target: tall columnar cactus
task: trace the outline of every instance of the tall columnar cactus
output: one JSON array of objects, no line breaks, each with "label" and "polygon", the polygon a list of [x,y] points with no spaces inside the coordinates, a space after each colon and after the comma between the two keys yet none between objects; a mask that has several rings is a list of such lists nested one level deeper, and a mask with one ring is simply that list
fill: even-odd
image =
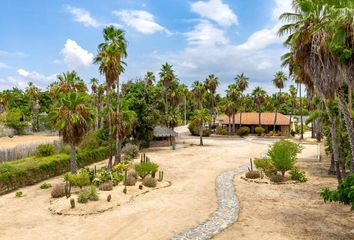
[{"label": "tall columnar cactus", "polygon": [[75,208],[75,199],[73,198],[70,199],[71,208]]},{"label": "tall columnar cactus", "polygon": [[163,181],[163,171],[159,171],[159,176],[158,181],[161,182]]},{"label": "tall columnar cactus", "polygon": [[66,181],[65,184],[65,194],[66,198],[69,198],[71,195],[71,185],[69,181]]}]

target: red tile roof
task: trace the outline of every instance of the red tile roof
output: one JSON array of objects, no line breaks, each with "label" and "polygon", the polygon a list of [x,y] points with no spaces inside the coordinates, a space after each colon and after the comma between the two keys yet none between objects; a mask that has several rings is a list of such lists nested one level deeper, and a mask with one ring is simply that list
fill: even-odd
[{"label": "red tile roof", "polygon": [[[242,117],[241,124],[246,125],[258,125],[259,123],[259,113],[257,112],[244,112],[246,113],[242,113]],[[265,112],[261,113],[261,125],[274,125],[275,113],[273,112]],[[276,125],[288,126],[290,122],[290,118],[278,112],[277,116],[277,120]],[[224,115],[220,115],[217,119],[222,124],[228,124],[229,120],[228,116]],[[235,114],[235,124],[240,124],[240,113]],[[232,116],[231,118],[231,124],[232,122]]]}]

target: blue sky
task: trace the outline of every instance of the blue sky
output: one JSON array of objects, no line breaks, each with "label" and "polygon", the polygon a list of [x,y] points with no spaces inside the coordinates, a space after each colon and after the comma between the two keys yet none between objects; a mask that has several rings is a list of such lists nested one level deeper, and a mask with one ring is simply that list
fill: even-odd
[{"label": "blue sky", "polygon": [[223,92],[228,84],[232,83],[235,75],[243,72],[250,77],[250,89],[259,85],[272,92],[277,91],[271,84],[272,76],[280,69],[280,57],[286,50],[282,45],[283,39],[276,36],[280,23],[277,18],[281,12],[290,11],[291,0],[186,0],[166,0],[162,1],[144,0],[105,0],[68,1],[5,0],[1,1],[0,17],[0,90],[15,87],[24,89],[29,81],[33,81],[37,86],[44,88],[55,79],[57,74],[70,70],[76,70],[87,83],[91,77],[96,77],[104,81],[104,77],[99,75],[98,68],[92,61],[97,52],[97,46],[102,40],[102,29],[110,23],[125,30],[128,43],[127,71],[121,76],[123,81],[143,76],[146,71],[152,71],[157,74],[162,64],[168,62],[173,65],[180,80],[188,85],[197,80],[204,80],[208,74],[215,73],[221,82],[219,92]]}]

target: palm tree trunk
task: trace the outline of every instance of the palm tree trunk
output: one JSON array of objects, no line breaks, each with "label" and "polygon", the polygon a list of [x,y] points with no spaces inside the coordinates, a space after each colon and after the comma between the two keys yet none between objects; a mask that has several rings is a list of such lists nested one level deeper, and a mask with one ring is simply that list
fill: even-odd
[{"label": "palm tree trunk", "polygon": [[261,124],[261,108],[259,104],[259,127],[263,126]]},{"label": "palm tree trunk", "polygon": [[[328,105],[324,99],[324,102],[326,109],[327,114],[330,125],[329,127],[330,127],[331,138],[332,148],[333,159],[334,165],[336,169],[336,172],[338,183],[341,179],[341,175],[339,169],[339,150],[337,136],[335,122],[335,120],[332,115]],[[331,169],[329,169],[329,172],[331,172]]]},{"label": "palm tree trunk", "polygon": [[239,119],[240,121],[239,126],[239,130],[241,128],[242,124],[242,108],[240,114],[240,119]]},{"label": "palm tree trunk", "polygon": [[110,86],[107,85],[107,90],[106,88],[107,93],[106,104],[108,116],[108,130],[109,128],[108,138],[109,156],[108,166],[107,166],[111,171],[112,167],[113,149],[112,150],[113,145],[112,126],[111,114],[110,107]]},{"label": "palm tree trunk", "polygon": [[116,149],[114,165],[120,163],[121,161],[121,140],[119,135],[119,131],[122,123],[120,121],[120,109],[119,105],[120,101],[120,94],[119,77],[117,80],[117,94],[116,98],[117,102],[116,115]]},{"label": "palm tree trunk", "polygon": [[231,115],[228,116],[229,120],[229,126],[228,124],[229,135],[231,135]]},{"label": "palm tree trunk", "polygon": [[235,133],[235,113],[234,111],[233,115],[232,119],[233,117],[232,122],[233,120],[232,127],[232,132]]},{"label": "palm tree trunk", "polygon": [[352,90],[351,86],[348,86],[348,108],[350,112],[353,110],[352,107]]},{"label": "palm tree trunk", "polygon": [[199,130],[200,138],[200,146],[203,146],[203,121],[202,123]]},{"label": "palm tree trunk", "polygon": [[97,118],[98,123],[97,124],[97,128],[99,129],[101,128],[101,124],[102,120],[100,114],[102,106],[102,104],[100,100],[97,107],[97,114],[98,112],[97,116],[98,120]]},{"label": "palm tree trunk", "polygon": [[292,100],[292,109],[290,114],[289,125],[289,134],[291,134],[291,129],[292,121],[292,117],[294,113],[295,103],[294,105],[296,99],[294,100],[293,98]]},{"label": "palm tree trunk", "polygon": [[70,146],[71,147],[70,150],[70,169],[71,173],[76,173],[77,171],[77,165],[76,150],[74,144],[71,143]]},{"label": "palm tree trunk", "polygon": [[[342,119],[342,115],[340,111],[339,114],[339,124],[338,128],[340,143],[339,148],[340,146],[339,157],[339,163],[341,170],[342,178],[345,178],[346,176],[345,162],[344,155],[344,144],[345,146],[344,139],[342,133],[342,126],[343,124]],[[339,167],[338,170],[339,172]]]},{"label": "palm tree trunk", "polygon": [[276,128],[277,116],[278,112],[278,108],[280,104],[279,100],[280,102],[281,89],[280,87],[279,92],[279,96],[277,100],[277,104],[276,109],[274,121],[273,131],[275,134]]},{"label": "palm tree trunk", "polygon": [[350,145],[351,158],[350,163],[350,172],[353,173],[354,173],[354,130],[352,114],[349,110],[347,106],[346,100],[343,91],[340,89],[339,88],[336,92],[339,100],[339,103],[338,101],[340,111],[343,113],[344,117],[345,124],[348,132],[348,136]]},{"label": "palm tree trunk", "polygon": [[303,118],[303,113],[302,98],[301,87],[301,83],[299,83],[299,87],[300,103],[300,117],[301,125],[300,140],[303,140],[304,138],[304,133]]}]

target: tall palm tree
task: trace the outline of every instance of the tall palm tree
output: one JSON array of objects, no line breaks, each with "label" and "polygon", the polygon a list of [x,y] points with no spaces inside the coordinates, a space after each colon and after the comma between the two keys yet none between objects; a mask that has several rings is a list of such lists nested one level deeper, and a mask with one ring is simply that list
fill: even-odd
[{"label": "tall palm tree", "polygon": [[235,109],[235,104],[231,99],[227,98],[226,97],[226,101],[223,106],[223,110],[228,117],[228,131],[230,136],[232,133],[232,127],[231,120],[233,115],[234,117]]},{"label": "tall palm tree", "polygon": [[54,88],[53,90],[57,98],[61,93],[66,93],[70,91],[85,93],[87,91],[87,87],[85,83],[84,82],[75,71],[68,71],[68,72],[60,74],[57,77],[59,81],[57,84],[53,84]]},{"label": "tall palm tree", "polygon": [[201,109],[203,105],[203,97],[205,90],[205,86],[199,81],[194,81],[192,87],[192,92],[194,95],[194,97],[197,108]]},{"label": "tall palm tree", "polygon": [[[173,81],[175,81],[176,76],[175,76],[173,68],[172,70],[172,65],[171,65],[167,63],[163,64],[159,73],[160,78],[162,81],[164,87],[165,103],[165,116],[167,116],[169,107],[168,96],[170,92],[170,87]],[[166,127],[167,125],[167,119],[166,121]]]},{"label": "tall palm tree", "polygon": [[[242,100],[240,101],[243,102],[244,98],[243,94],[246,89],[248,88],[249,83],[249,78],[243,73],[241,74],[240,74],[235,77],[236,83],[241,93]],[[240,121],[239,128],[241,128],[242,124],[242,114],[243,110],[241,110],[240,113]]]},{"label": "tall palm tree", "polygon": [[284,83],[287,79],[287,78],[284,73],[285,72],[280,71],[275,74],[273,81],[274,86],[276,86],[279,90],[279,94],[277,98],[277,103],[275,115],[274,122],[273,130],[275,133],[276,127],[276,126],[278,110],[280,104],[281,92],[284,87]]},{"label": "tall palm tree", "polygon": [[227,96],[233,104],[232,106],[233,110],[232,119],[232,131],[234,134],[236,130],[235,121],[235,116],[237,112],[239,99],[240,97],[240,92],[237,85],[235,84],[230,84],[228,87],[227,91],[226,89],[227,95]]},{"label": "tall palm tree", "polygon": [[80,144],[84,136],[88,130],[91,122],[93,118],[93,114],[90,108],[87,107],[86,100],[86,95],[82,93],[78,93],[70,91],[63,95],[59,100],[59,106],[54,109],[49,115],[49,118],[53,121],[55,125],[58,129],[63,131],[63,142],[69,144],[71,148],[70,151],[70,170],[72,173],[76,173],[77,169],[76,146]]},{"label": "tall palm tree", "polygon": [[182,84],[182,91],[181,91],[184,97],[184,125],[187,125],[187,99],[190,93],[188,87],[186,85]]},{"label": "tall palm tree", "polygon": [[204,124],[210,121],[211,119],[210,115],[208,110],[204,108],[202,108],[197,110],[196,110],[193,117],[193,121],[196,121],[198,126],[199,126],[200,144],[200,146],[203,146],[203,132]]},{"label": "tall palm tree", "polygon": [[289,90],[290,96],[291,94],[292,109],[290,114],[289,127],[289,134],[291,130],[292,116],[294,115],[294,111],[296,103],[297,89],[294,85],[290,85]]},{"label": "tall palm tree", "polygon": [[211,95],[210,102],[212,116],[213,120],[213,124],[215,124],[216,114],[215,110],[216,104],[216,98],[215,93],[216,95],[216,90],[219,85],[218,76],[217,78],[214,74],[210,74],[205,80],[204,84],[207,91],[209,91],[210,95]]},{"label": "tall palm tree", "polygon": [[262,104],[265,102],[267,93],[262,88],[258,86],[253,90],[252,95],[254,99],[255,104],[257,105],[259,116],[259,127],[261,127],[261,120]]},{"label": "tall palm tree", "polygon": [[[112,170],[112,160],[113,156],[112,147],[113,142],[112,129],[112,124],[110,104],[111,89],[114,85],[117,92],[116,96],[117,100],[116,115],[116,120],[119,124],[119,109],[120,89],[120,85],[119,80],[120,74],[124,72],[124,65],[126,65],[123,60],[127,55],[126,49],[127,47],[127,43],[125,39],[125,33],[122,29],[118,29],[111,25],[103,29],[104,42],[98,45],[98,54],[95,59],[95,63],[99,63],[99,70],[101,74],[105,75],[106,79],[106,92],[107,94],[106,103],[108,110],[109,139],[109,157],[108,168]],[[121,158],[121,151],[120,147],[121,145],[118,131],[117,130],[116,139],[116,146],[115,163],[120,162]]]},{"label": "tall palm tree", "polygon": [[156,78],[155,77],[154,73],[152,72],[147,72],[144,78],[145,81],[148,86],[152,86],[154,83]]},{"label": "tall palm tree", "polygon": [[92,97],[93,101],[93,105],[97,111],[95,115],[95,120],[93,124],[93,128],[94,130],[98,129],[98,117],[99,119],[98,110],[98,95],[97,97],[98,86],[99,80],[95,78],[91,78],[90,81],[91,85]]}]

